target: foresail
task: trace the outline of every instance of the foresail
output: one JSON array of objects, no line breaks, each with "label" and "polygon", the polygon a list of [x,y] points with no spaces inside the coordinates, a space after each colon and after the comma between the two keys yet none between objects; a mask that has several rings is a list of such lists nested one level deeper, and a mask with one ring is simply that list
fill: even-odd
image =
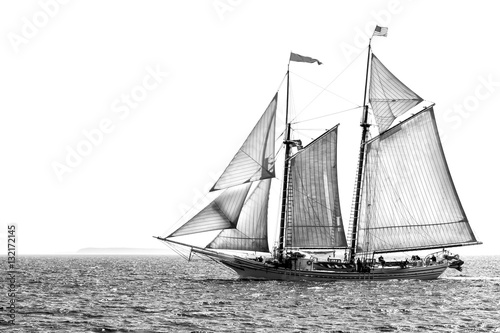
[{"label": "foresail", "polygon": [[376,121],[379,127],[379,132],[382,132],[389,128],[396,118],[415,106],[423,100],[416,93],[411,90],[389,71],[373,53],[372,55],[371,75],[370,84],[370,92],[369,97],[370,101]]},{"label": "foresail", "polygon": [[290,182],[292,195],[288,197],[288,203],[291,207],[292,215],[287,226],[286,246],[306,248],[320,248],[345,247],[347,243],[344,232],[340,208],[337,174],[337,126],[336,126],[304,148],[291,158],[291,165]]},{"label": "foresail", "polygon": [[245,184],[240,186],[234,187],[226,190],[186,223],[167,237],[174,237],[204,232],[229,228],[235,228],[239,219],[241,210],[248,192],[250,188],[251,184]]},{"label": "foresail", "polygon": [[271,179],[262,180],[256,185],[254,190],[249,194],[243,205],[239,219],[235,229],[227,229],[222,231],[206,248],[216,249],[237,250],[252,251],[269,252],[267,230],[268,201],[271,182]]},{"label": "foresail", "polygon": [[397,125],[380,136],[367,143],[366,158],[361,205],[357,251],[391,252],[397,250],[419,249],[455,246],[459,244],[477,243],[462,207],[449,172],[439,137],[432,108],[425,110]]},{"label": "foresail", "polygon": [[248,137],[211,190],[212,191],[218,190],[246,183],[263,179],[271,178],[275,176],[274,163],[275,127],[275,120],[278,94],[276,94],[264,113]]}]

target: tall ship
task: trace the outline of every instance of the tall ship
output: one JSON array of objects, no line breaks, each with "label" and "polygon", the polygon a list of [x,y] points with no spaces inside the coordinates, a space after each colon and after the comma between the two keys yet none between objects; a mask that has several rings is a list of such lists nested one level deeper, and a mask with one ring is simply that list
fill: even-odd
[{"label": "tall ship", "polygon": [[[434,115],[434,103],[427,103],[393,74],[372,51],[370,38],[368,50],[361,121],[361,137],[356,171],[350,221],[345,231],[340,206],[337,165],[338,124],[303,146],[300,138],[292,137],[293,125],[289,118],[288,108],[290,93],[290,62],[286,73],[285,128],[282,140],[276,130],[278,97],[276,93],[251,132],[210,191],[215,198],[164,236],[154,236],[169,246],[188,248],[190,253],[208,257],[228,267],[241,277],[253,279],[331,281],[342,280],[437,279],[448,268],[461,270],[464,263],[458,255],[450,252],[449,248],[478,244],[456,191],[444,154]],[[276,193],[280,212],[275,220],[269,212],[272,181],[281,187]],[[195,245],[186,239],[209,233],[215,235],[204,245]],[[290,61],[321,64],[317,59],[291,53]],[[279,225],[275,242],[269,240],[269,231],[275,223]],[[373,36],[387,36],[387,28],[377,26]],[[388,260],[383,257],[401,253],[399,260]],[[278,152],[284,155],[282,165],[278,168]]]}]

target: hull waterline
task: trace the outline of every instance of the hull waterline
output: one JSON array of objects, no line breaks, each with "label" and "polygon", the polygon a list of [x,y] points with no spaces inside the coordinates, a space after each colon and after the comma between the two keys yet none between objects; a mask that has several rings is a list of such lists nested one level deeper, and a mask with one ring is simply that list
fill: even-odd
[{"label": "hull waterline", "polygon": [[347,269],[343,271],[333,271],[309,269],[310,270],[284,268],[248,259],[236,257],[215,255],[211,254],[210,257],[217,260],[238,274],[241,278],[252,279],[274,280],[297,281],[305,280],[310,281],[363,280],[391,280],[395,279],[402,280],[410,279],[427,280],[433,280],[438,278],[449,266],[446,262],[429,266],[400,268],[396,267],[373,268],[368,272],[361,272],[351,271]]}]

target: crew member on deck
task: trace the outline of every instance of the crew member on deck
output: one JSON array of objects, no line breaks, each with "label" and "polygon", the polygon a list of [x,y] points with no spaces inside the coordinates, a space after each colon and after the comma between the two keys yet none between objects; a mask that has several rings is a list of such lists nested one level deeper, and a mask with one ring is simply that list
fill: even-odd
[{"label": "crew member on deck", "polygon": [[385,261],[382,255],[378,258],[379,263],[380,262],[383,268],[385,265]]},{"label": "crew member on deck", "polygon": [[362,264],[360,258],[357,258],[356,264],[356,268],[357,272],[361,272],[362,266]]}]

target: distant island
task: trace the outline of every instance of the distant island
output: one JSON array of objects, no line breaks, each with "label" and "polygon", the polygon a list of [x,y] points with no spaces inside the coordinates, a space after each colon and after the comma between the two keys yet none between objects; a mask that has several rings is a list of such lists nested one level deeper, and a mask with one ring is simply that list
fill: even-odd
[{"label": "distant island", "polygon": [[107,254],[128,255],[175,255],[175,252],[168,249],[146,248],[82,248],[77,251],[76,254]]}]

